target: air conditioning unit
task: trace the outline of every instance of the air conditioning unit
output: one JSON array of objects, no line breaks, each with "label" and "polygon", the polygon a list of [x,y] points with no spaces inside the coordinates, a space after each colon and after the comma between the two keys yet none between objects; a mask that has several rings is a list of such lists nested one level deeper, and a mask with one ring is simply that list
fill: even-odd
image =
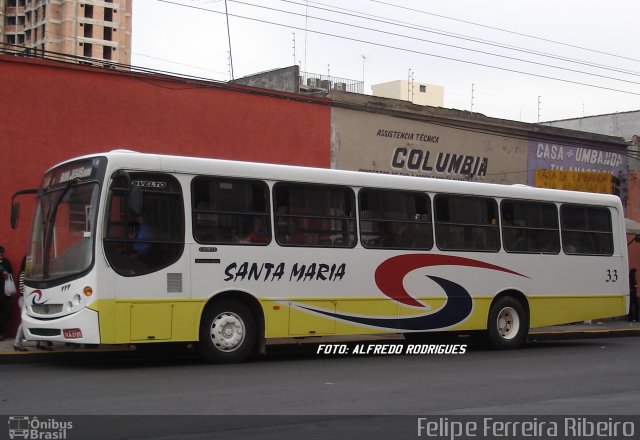
[{"label": "air conditioning unit", "polygon": [[342,82],[336,82],[334,85],[334,89],[337,90],[342,91],[346,91],[346,83]]},{"label": "air conditioning unit", "polygon": [[320,86],[320,80],[317,78],[307,78],[307,86],[311,88],[319,88]]},{"label": "air conditioning unit", "polygon": [[330,90],[332,85],[332,81],[328,80],[322,80],[320,83],[320,88],[327,90]]}]

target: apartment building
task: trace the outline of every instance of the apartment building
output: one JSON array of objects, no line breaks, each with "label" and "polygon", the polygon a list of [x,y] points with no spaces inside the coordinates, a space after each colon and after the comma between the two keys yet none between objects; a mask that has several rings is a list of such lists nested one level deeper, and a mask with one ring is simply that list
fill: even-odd
[{"label": "apartment building", "polygon": [[23,46],[36,52],[49,52],[116,62],[129,65],[131,61],[131,26],[132,0],[0,0],[0,42],[10,46]]}]

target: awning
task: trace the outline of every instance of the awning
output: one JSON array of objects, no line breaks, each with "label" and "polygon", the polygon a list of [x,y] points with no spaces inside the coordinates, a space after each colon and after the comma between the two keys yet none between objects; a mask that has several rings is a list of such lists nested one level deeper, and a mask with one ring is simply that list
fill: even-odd
[{"label": "awning", "polygon": [[627,234],[636,235],[640,235],[640,222],[627,218],[625,218],[625,222],[626,232]]}]

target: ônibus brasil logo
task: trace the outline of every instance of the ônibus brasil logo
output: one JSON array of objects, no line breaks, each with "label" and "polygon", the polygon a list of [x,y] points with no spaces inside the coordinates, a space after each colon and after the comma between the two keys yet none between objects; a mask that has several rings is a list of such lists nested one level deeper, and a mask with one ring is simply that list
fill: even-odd
[{"label": "\u00f4nibus brasil logo", "polygon": [[69,421],[61,421],[53,418],[41,419],[37,417],[23,416],[10,416],[8,419],[8,424],[9,438],[13,440],[17,438],[28,439],[50,439],[63,440],[67,439],[68,431],[73,430],[73,422]]},{"label": "\u00f4nibus brasil logo", "polygon": [[[299,307],[312,312],[358,324],[381,328],[406,330],[411,331],[431,330],[449,327],[461,322],[469,316],[473,307],[472,297],[464,287],[450,280],[435,276],[427,275],[427,277],[436,283],[445,291],[446,301],[443,307],[431,313],[402,317],[380,317],[352,315],[327,311],[300,305]],[[457,266],[478,268],[502,272],[522,277],[526,276],[502,267],[480,261],[462,257],[440,255],[418,254],[406,254],[389,258],[379,265],[375,273],[375,281],[377,286],[384,295],[399,303],[419,309],[426,309],[425,305],[411,296],[405,289],[403,283],[404,277],[410,272],[417,269],[438,266]]]}]

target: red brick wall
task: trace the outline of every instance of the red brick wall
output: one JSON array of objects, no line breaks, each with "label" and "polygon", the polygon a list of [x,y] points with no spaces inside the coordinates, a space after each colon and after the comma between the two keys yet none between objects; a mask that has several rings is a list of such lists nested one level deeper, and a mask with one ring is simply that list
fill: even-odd
[{"label": "red brick wall", "polygon": [[17,271],[27,243],[28,225],[32,211],[24,198],[20,227],[15,231],[9,227],[10,197],[16,190],[38,186],[44,170],[60,161],[79,155],[123,148],[144,152],[162,153],[326,167],[330,167],[330,100],[306,97],[243,87],[140,75],[124,74],[109,70],[0,55],[0,99],[2,112],[0,119],[0,241]]}]

